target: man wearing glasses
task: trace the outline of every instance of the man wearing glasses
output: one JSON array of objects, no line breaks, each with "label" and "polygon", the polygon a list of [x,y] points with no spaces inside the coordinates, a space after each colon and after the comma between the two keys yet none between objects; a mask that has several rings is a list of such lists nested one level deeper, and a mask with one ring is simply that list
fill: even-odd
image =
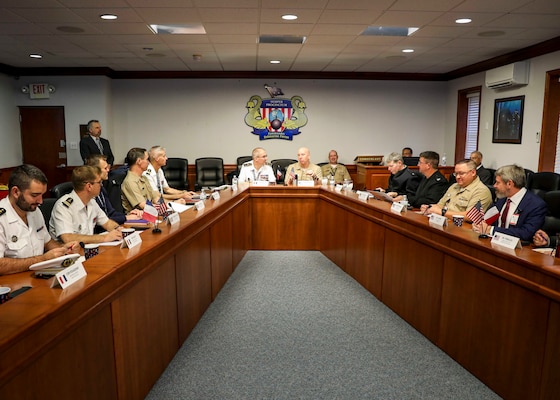
[{"label": "man wearing glasses", "polygon": [[457,182],[449,187],[447,191],[437,204],[422,204],[421,211],[426,215],[434,213],[450,218],[454,215],[463,215],[466,221],[470,221],[467,212],[480,201],[484,212],[492,202],[492,196],[490,191],[486,185],[478,178],[476,171],[476,164],[471,160],[465,159],[456,163],[454,175]]},{"label": "man wearing glasses", "polygon": [[268,157],[265,148],[258,147],[252,150],[252,160],[243,164],[238,178],[240,182],[268,181],[270,183],[276,183],[276,178],[271,166],[266,163]]},{"label": "man wearing glasses", "polygon": [[[70,194],[61,197],[54,205],[49,224],[49,231],[52,237],[65,243],[72,241],[87,243],[95,243],[108,242],[123,239],[118,223],[110,219],[94,200],[100,194],[102,182],[101,171],[98,167],[88,166],[81,166],[74,169],[72,173],[72,182],[74,189]],[[95,225],[101,226],[109,233],[101,235],[94,234]]]}]

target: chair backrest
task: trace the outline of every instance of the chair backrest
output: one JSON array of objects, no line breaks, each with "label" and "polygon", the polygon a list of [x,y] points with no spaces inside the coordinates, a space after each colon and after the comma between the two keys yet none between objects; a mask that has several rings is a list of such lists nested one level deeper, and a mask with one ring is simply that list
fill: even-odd
[{"label": "chair backrest", "polygon": [[195,160],[196,180],[195,189],[199,190],[204,187],[220,186],[225,184],[224,175],[223,159],[215,157],[207,157],[203,158],[199,158]]},{"label": "chair backrest", "polygon": [[[289,165],[299,162],[297,160],[291,159],[277,159],[271,161],[272,168],[277,178],[277,183],[280,184],[284,182],[284,181],[286,169]],[[278,174],[278,171],[280,171],[280,174]]]},{"label": "chair backrest", "polygon": [[57,199],[66,194],[68,194],[73,191],[73,186],[72,182],[65,182],[58,184],[51,188],[51,196]]},{"label": "chair backrest", "polygon": [[169,158],[166,165],[162,168],[164,172],[165,176],[170,187],[181,190],[188,190],[188,159],[182,158]]},{"label": "chair backrest", "polygon": [[545,193],[544,197],[544,201],[546,202],[548,210],[548,214],[545,218],[545,222],[542,228],[546,233],[550,235],[554,235],[560,232],[560,189],[555,191],[550,191]]},{"label": "chair backrest", "polygon": [[527,188],[544,199],[546,193],[552,191],[560,190],[560,174],[552,172],[537,172],[539,173],[534,173],[529,176],[527,184]]},{"label": "chair backrest", "polygon": [[54,205],[58,199],[56,198],[43,198],[43,202],[41,206],[40,207],[41,212],[43,215],[47,229],[48,229],[51,215]]},{"label": "chair backrest", "polygon": [[121,185],[127,174],[128,173],[113,173],[109,175],[109,178],[106,184],[106,188],[108,195],[109,200],[111,204],[116,210],[120,212],[124,212],[121,196]]}]

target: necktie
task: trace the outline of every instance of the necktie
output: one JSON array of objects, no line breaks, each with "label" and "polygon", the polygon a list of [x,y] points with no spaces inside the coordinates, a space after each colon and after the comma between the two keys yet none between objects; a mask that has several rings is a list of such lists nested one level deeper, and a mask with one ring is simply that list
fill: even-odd
[{"label": "necktie", "polygon": [[99,138],[97,138],[95,139],[98,149],[99,147],[99,149],[102,155],[103,153],[103,147]]},{"label": "necktie", "polygon": [[501,227],[505,228],[506,226],[507,218],[511,201],[510,199],[507,199],[505,206],[503,209],[501,217]]}]

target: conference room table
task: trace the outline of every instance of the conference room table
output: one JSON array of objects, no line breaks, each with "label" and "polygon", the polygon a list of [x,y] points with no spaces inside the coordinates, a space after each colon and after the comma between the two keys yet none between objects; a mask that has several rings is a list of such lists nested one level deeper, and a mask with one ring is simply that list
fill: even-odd
[{"label": "conference room table", "polygon": [[389,203],[373,199],[361,200],[356,193],[327,186],[301,187],[241,185],[235,192],[229,189],[220,192],[220,199],[207,199],[203,210],[191,209],[181,213],[179,224],[160,226],[162,233],[141,232],[142,243],[134,248],[103,247],[98,255],[83,263],[88,275],[65,289],[51,287],[51,280],[36,279],[31,272],[0,276],[0,285],[16,290],[23,286],[31,286],[30,290],[0,305],[0,399],[140,399],[144,398],[248,250],[319,250],[406,321],[505,399],[560,398],[560,261],[550,255],[533,251],[531,246],[510,250],[492,246],[489,239],[480,239],[470,225],[431,227],[427,217],[411,210],[398,213],[392,211]]}]

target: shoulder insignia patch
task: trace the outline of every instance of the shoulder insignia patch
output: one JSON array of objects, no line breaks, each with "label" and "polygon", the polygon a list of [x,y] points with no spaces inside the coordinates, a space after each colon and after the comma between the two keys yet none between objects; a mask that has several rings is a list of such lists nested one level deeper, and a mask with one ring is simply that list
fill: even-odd
[{"label": "shoulder insignia patch", "polygon": [[5,214],[6,213],[6,209],[4,208],[0,208],[0,216]]},{"label": "shoulder insignia patch", "polygon": [[243,166],[250,167],[252,164],[250,161],[245,163],[244,162]]},{"label": "shoulder insignia patch", "polygon": [[73,198],[69,197],[67,199],[62,202],[62,203],[65,207],[69,208],[73,202]]}]

